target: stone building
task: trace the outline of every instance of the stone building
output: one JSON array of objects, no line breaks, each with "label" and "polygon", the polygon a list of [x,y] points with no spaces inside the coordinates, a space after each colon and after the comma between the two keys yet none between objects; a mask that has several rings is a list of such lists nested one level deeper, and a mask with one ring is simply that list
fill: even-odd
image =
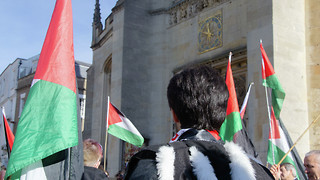
[{"label": "stone building", "polygon": [[[27,59],[18,58],[17,59],[7,66],[5,70],[1,73],[0,78],[0,107],[4,107],[7,120],[12,131],[14,126],[15,121],[14,118],[17,94],[16,89],[18,81],[18,75],[21,70],[27,62]],[[6,166],[8,162],[8,155],[6,143],[5,139],[4,126],[3,120],[2,117],[2,113],[1,111],[0,130],[0,166],[4,165]]]},{"label": "stone building", "polygon": [[[0,78],[0,103],[1,107],[4,107],[6,115],[10,129],[14,132],[15,127],[17,124],[17,120],[15,116],[17,111],[16,106],[17,99],[19,99],[19,95],[17,92],[17,88],[20,78],[27,75],[31,73],[34,65],[34,61],[38,59],[40,56],[36,56],[26,59],[22,58],[18,58],[6,67],[6,69],[1,73]],[[0,148],[1,146],[0,155],[0,162],[6,166],[8,162],[7,149],[3,124],[2,118],[1,117],[0,126]],[[31,83],[29,86],[30,87]]]},{"label": "stone building", "polygon": [[[281,114],[281,118],[294,142],[319,113],[320,98],[320,55],[319,43],[320,39],[320,5],[317,0],[277,1],[250,0],[119,0],[102,25],[100,14],[99,0],[96,0],[93,22],[92,39],[93,60],[92,65],[87,71],[88,75],[87,104],[84,138],[90,137],[104,143],[106,135],[105,123],[107,106],[107,97],[111,96],[111,101],[128,117],[147,140],[149,145],[167,142],[172,136],[174,132],[173,124],[166,98],[166,87],[173,74],[188,65],[208,64],[221,70],[222,75],[225,71],[229,52],[233,51],[232,65],[237,91],[240,106],[249,83],[254,82],[245,116],[248,132],[264,163],[266,161],[267,143],[269,128],[265,93],[261,78],[261,58],[259,44],[261,38],[265,49],[286,94]],[[118,172],[124,165],[125,157],[128,150],[128,145],[110,135],[107,142],[107,168],[111,176]],[[301,157],[308,151],[312,149],[320,149],[319,133],[319,121],[302,138],[296,147]]]}]

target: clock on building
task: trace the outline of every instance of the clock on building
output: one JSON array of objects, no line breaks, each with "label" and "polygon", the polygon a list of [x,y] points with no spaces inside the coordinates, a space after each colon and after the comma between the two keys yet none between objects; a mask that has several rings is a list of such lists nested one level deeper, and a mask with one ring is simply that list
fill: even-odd
[{"label": "clock on building", "polygon": [[222,47],[222,16],[221,11],[220,11],[213,16],[212,16],[200,22],[199,21],[198,40],[198,47],[199,53],[204,53],[217,48]]}]

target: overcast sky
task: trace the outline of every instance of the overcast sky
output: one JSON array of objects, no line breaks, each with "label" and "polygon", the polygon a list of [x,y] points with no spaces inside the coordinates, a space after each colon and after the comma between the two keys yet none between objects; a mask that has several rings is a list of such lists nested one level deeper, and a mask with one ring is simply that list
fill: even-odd
[{"label": "overcast sky", "polygon": [[[24,0],[1,0],[0,5],[0,73],[11,63],[17,58],[23,58],[27,59],[40,53],[45,37],[51,18],[55,4],[55,0],[32,0],[28,1]],[[92,50],[90,49],[92,34],[92,21],[93,17],[95,0],[72,0],[73,17],[74,47],[75,59],[92,64]],[[104,26],[104,19],[109,15],[117,0],[100,0],[100,5],[102,21]]]}]

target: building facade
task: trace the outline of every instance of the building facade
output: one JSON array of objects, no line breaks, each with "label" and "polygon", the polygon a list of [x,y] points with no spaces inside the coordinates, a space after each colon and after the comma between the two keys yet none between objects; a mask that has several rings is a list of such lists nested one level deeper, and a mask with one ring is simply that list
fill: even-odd
[{"label": "building facade", "polygon": [[[5,70],[1,73],[0,78],[0,107],[4,107],[7,120],[12,131],[14,126],[15,121],[14,117],[16,109],[15,110],[17,96],[16,89],[18,81],[18,75],[20,70],[23,66],[22,65],[26,61],[25,59],[17,58],[13,63],[9,64]],[[5,165],[6,166],[8,162],[8,155],[5,137],[3,120],[1,117],[0,126],[0,159],[1,165]],[[2,113],[1,116],[2,118]]]},{"label": "building facade", "polygon": [[[318,48],[320,40],[320,5],[317,0],[277,1],[249,0],[139,0],[119,0],[104,23],[101,22],[99,0],[96,1],[93,23],[92,38],[93,61],[91,66],[88,70],[88,81],[86,115],[85,129],[83,134],[84,138],[94,138],[104,144],[106,135],[106,128],[105,124],[107,105],[107,97],[111,96],[111,101],[130,119],[140,132],[148,141],[148,145],[168,142],[174,132],[173,123],[166,98],[166,88],[171,76],[183,67],[200,64],[207,64],[219,69],[223,75],[226,70],[228,54],[233,51],[232,64],[239,104],[241,105],[248,85],[254,82],[246,112],[246,124],[249,135],[262,159],[266,163],[269,129],[265,91],[262,85],[261,72],[261,58],[259,44],[261,40],[283,88],[286,96],[280,116],[294,143],[303,132],[315,118],[319,114],[320,96],[319,80],[320,76],[320,49]],[[128,145],[110,135],[107,141],[107,168],[111,175],[117,173],[124,165]],[[318,121],[302,138],[296,147],[301,157],[310,150],[320,148],[318,132],[320,125]]]}]

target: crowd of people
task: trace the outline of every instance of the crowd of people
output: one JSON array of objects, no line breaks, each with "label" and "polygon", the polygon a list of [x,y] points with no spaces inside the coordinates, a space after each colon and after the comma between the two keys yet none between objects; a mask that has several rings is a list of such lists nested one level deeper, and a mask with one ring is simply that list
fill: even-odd
[{"label": "crowd of people", "polygon": [[[198,67],[187,68],[178,73],[171,78],[167,90],[167,97],[169,106],[178,131],[177,135],[169,143],[165,144],[146,147],[133,156],[127,166],[124,179],[129,180],[154,179],[167,180],[190,179],[221,179],[225,180],[232,179],[248,180],[259,179],[264,180],[271,179],[292,180],[297,178],[295,167],[292,164],[284,163],[279,166],[274,165],[269,169],[247,156],[240,146],[232,142],[228,142],[224,143],[219,136],[220,127],[225,119],[228,97],[229,96],[227,86],[216,69],[206,66],[196,66]],[[102,147],[95,141],[90,139],[84,141],[84,164],[85,166],[83,179],[93,179],[99,176],[100,179],[107,179],[106,173],[98,169],[102,156]],[[308,152],[304,159],[305,172],[310,180],[320,179],[320,151],[317,150]]]}]

